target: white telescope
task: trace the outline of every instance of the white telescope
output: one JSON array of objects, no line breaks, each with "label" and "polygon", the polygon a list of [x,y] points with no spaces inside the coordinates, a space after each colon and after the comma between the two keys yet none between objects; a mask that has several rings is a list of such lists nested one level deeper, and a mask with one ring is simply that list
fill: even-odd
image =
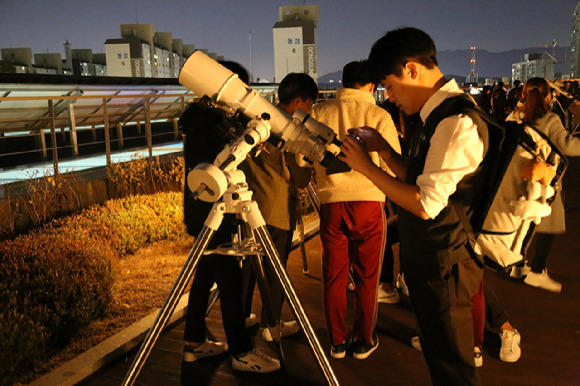
[{"label": "white telescope", "polygon": [[241,112],[251,119],[261,118],[268,121],[271,127],[271,132],[281,144],[280,149],[303,155],[308,161],[320,163],[327,168],[345,171],[351,170],[331,152],[327,150],[326,146],[332,143],[338,146],[342,145],[334,131],[325,125],[315,120],[303,111],[299,110],[292,116],[279,109],[239,79],[238,75],[226,68],[198,50],[189,57],[180,72],[179,82],[199,96],[208,96],[217,106],[230,113]]}]

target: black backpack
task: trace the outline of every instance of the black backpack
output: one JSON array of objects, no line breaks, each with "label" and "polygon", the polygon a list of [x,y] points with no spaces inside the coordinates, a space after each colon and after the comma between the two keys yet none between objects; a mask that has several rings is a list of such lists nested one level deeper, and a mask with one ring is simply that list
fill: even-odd
[{"label": "black backpack", "polygon": [[[186,180],[190,172],[200,163],[213,163],[215,158],[226,145],[234,141],[244,132],[248,119],[241,115],[229,116],[224,110],[214,107],[209,98],[204,96],[200,101],[189,104],[179,119],[179,126],[183,134],[184,150],[185,176]],[[199,234],[214,203],[205,202],[194,198],[188,184],[184,183],[184,221],[188,234],[195,236]],[[236,227],[229,227],[232,216],[226,215],[225,221],[228,225],[218,229],[218,233],[225,229],[227,233],[224,238],[230,240],[229,232]],[[214,236],[214,240],[220,238]]]},{"label": "black backpack", "polygon": [[[514,122],[506,122],[501,125],[476,105],[472,98],[467,95],[460,95],[444,100],[428,117],[421,133],[429,141],[439,123],[444,119],[453,115],[464,114],[469,115],[477,126],[480,134],[488,148],[482,164],[485,173],[484,182],[478,191],[469,215],[459,208],[450,196],[450,203],[458,214],[469,239],[468,247],[473,258],[482,266],[498,271],[506,270],[523,261],[526,250],[536,225],[551,212],[550,206],[556,194],[560,189],[562,178],[567,166],[567,161],[560,151],[555,147],[546,135],[531,125]],[[537,163],[551,168],[555,176],[548,181],[526,180],[522,178],[523,168],[529,168],[530,163]]]}]

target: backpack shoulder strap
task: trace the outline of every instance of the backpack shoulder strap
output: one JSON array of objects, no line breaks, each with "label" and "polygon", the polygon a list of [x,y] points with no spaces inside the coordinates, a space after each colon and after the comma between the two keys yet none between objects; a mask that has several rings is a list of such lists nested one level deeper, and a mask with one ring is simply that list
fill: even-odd
[{"label": "backpack shoulder strap", "polygon": [[447,98],[429,114],[424,125],[424,133],[430,132],[431,137],[438,124],[444,119],[451,116],[468,112],[469,111],[473,111],[478,109],[476,104],[469,96],[462,94],[456,96]]},{"label": "backpack shoulder strap", "polygon": [[471,97],[465,94],[459,94],[459,95],[447,98],[429,114],[421,132],[421,142],[429,142],[440,122],[446,118],[460,114],[466,114],[472,119],[478,128],[478,132],[483,139],[485,144],[487,144],[488,135],[487,130],[487,126],[488,122],[486,114],[479,107]]},{"label": "backpack shoulder strap", "polygon": [[486,126],[479,117],[482,113],[473,100],[468,95],[460,94],[459,95],[447,98],[430,113],[420,131],[415,134],[414,140],[412,140],[411,156],[419,163],[424,163],[430,146],[430,141],[439,123],[446,118],[460,114],[468,114],[476,124],[480,133],[486,143],[487,133]]}]

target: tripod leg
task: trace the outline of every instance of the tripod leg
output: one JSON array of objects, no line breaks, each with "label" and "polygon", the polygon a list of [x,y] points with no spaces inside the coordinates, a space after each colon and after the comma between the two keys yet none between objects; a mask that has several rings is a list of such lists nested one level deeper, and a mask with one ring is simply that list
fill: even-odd
[{"label": "tripod leg", "polygon": [[313,208],[319,217],[320,217],[320,202],[314,188],[311,183],[309,183],[306,188],[307,194],[310,202]]},{"label": "tripod leg", "polygon": [[309,272],[307,257],[305,247],[305,237],[303,217],[300,213],[298,216],[296,227],[298,234],[298,238],[300,249],[302,260],[303,268],[303,272],[306,276]]},{"label": "tripod leg", "polygon": [[333,371],[301,304],[295,292],[292,284],[287,274],[280,261],[279,255],[265,226],[260,224],[255,230],[255,234],[265,251],[283,288],[289,303],[303,330],[309,342],[311,349],[317,360],[330,386],[331,385],[339,385],[338,381]]},{"label": "tripod leg", "polygon": [[184,292],[186,287],[193,275],[200,259],[207,247],[215,231],[205,225],[196,240],[180,273],[172,289],[159,313],[155,322],[149,331],[138,352],[131,366],[126,375],[123,385],[132,385],[135,381],[154,345],[175,309],[180,298]]},{"label": "tripod leg", "polygon": [[208,299],[208,303],[206,311],[206,316],[208,316],[212,309],[216,301],[218,300],[220,293],[219,289],[214,285],[214,289],[213,287],[211,291]]}]

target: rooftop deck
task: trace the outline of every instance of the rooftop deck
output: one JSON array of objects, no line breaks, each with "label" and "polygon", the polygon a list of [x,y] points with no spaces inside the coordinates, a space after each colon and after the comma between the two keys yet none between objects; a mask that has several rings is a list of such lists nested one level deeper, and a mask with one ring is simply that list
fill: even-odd
[{"label": "rooftop deck", "polygon": [[[501,362],[498,355],[500,343],[499,335],[486,330],[482,368],[478,369],[483,385],[580,385],[580,174],[580,162],[572,160],[566,177],[567,233],[558,237],[556,245],[548,262],[550,275],[564,284],[562,293],[556,294],[527,286],[520,281],[489,271],[485,271],[485,280],[493,289],[509,314],[511,323],[522,333],[522,358],[515,364]],[[230,359],[225,355],[192,363],[182,363],[183,335],[183,322],[179,322],[169,328],[157,342],[137,380],[136,385],[237,385],[242,386],[265,385],[321,385],[328,384],[303,334],[281,341],[286,360],[287,373],[280,371],[266,375],[235,372],[231,369]],[[408,298],[404,297],[397,305],[381,304],[378,319],[379,348],[368,359],[361,361],[348,356],[342,360],[328,359],[340,385],[426,385],[430,383],[428,371],[421,354],[410,346],[410,338],[415,335],[414,321]],[[288,272],[299,298],[326,353],[330,344],[325,327],[321,298],[320,240],[316,235],[305,244],[310,273],[303,275],[300,249],[293,250],[289,260]],[[128,355],[116,360],[80,384],[84,386],[120,385],[132,362],[136,349]],[[225,339],[217,303],[208,317],[208,325],[211,333],[218,339]],[[254,344],[274,350],[256,334]],[[260,311],[260,297],[254,296],[254,312]],[[285,305],[283,319],[293,318],[289,308]],[[352,321],[352,312],[347,317]]]}]

